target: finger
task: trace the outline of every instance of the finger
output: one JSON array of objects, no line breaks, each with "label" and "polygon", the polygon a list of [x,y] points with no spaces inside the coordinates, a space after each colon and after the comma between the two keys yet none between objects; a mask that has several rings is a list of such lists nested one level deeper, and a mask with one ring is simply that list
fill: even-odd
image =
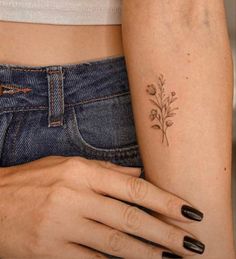
[{"label": "finger", "polygon": [[[109,169],[101,169],[103,172],[99,172],[100,167],[96,172],[98,181],[94,180],[96,177],[89,180],[91,188],[96,192],[111,196],[118,199],[123,200],[137,204],[142,206],[174,219],[185,222],[193,222],[189,217],[193,218],[193,216],[199,220],[201,212],[193,208],[191,204],[184,200],[172,194],[161,189],[145,180],[141,178],[131,177],[133,176],[117,173],[111,173]],[[188,208],[191,208],[188,213]]]},{"label": "finger", "polygon": [[[183,246],[184,242],[184,237],[189,236],[195,239],[197,238],[180,228],[166,223],[150,215],[144,211],[140,209],[135,206],[131,206],[121,201],[117,200],[107,197],[101,195],[93,194],[90,198],[87,203],[87,210],[83,214],[86,218],[90,219],[95,220],[120,231],[128,233],[145,239],[161,245],[176,252],[187,256],[190,255],[195,255],[196,253],[188,250]],[[96,207],[96,214],[94,212]],[[99,208],[105,208],[103,209],[97,209]]]},{"label": "finger", "polygon": [[[83,224],[84,232],[91,233],[80,236],[79,239],[74,228],[70,231],[70,240],[78,243],[92,248],[107,254],[124,258],[135,259],[151,259],[156,259],[161,258],[162,250],[154,246],[143,242],[127,234],[97,222],[87,219],[85,223]],[[81,226],[79,230],[81,232]]]},{"label": "finger", "polygon": [[141,175],[142,169],[141,167],[135,167],[123,166],[119,164],[113,163],[109,161],[97,160],[92,160],[94,161],[103,167],[107,168],[108,169],[117,171],[121,173],[131,175],[137,177],[139,177]]},{"label": "finger", "polygon": [[[79,244],[71,242],[67,243],[66,242],[65,246],[62,246],[62,250],[59,253],[59,255],[58,259],[60,258],[61,259],[63,258],[68,259],[66,258],[75,259],[81,258],[86,259],[106,259],[110,257],[108,257],[99,252],[83,246]],[[62,256],[65,255],[65,257]]]}]

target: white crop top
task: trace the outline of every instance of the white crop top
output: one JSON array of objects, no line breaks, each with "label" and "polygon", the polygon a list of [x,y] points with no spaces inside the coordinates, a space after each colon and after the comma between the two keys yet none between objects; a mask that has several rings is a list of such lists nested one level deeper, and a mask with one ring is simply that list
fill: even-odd
[{"label": "white crop top", "polygon": [[7,21],[53,24],[83,25],[121,24],[121,6],[122,0],[0,0],[0,20]]}]

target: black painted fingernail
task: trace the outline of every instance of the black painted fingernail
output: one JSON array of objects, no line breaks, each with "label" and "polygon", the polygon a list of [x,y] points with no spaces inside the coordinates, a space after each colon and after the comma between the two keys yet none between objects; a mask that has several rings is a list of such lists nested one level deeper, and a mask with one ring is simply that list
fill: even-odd
[{"label": "black painted fingernail", "polygon": [[184,239],[183,246],[187,249],[191,251],[195,252],[199,254],[203,254],[205,247],[205,245],[198,240],[195,239],[189,236],[185,236]]},{"label": "black painted fingernail", "polygon": [[192,219],[197,221],[201,221],[203,217],[203,213],[196,209],[187,205],[183,205],[181,209],[181,211],[182,215],[186,217],[187,218]]},{"label": "black painted fingernail", "polygon": [[176,254],[164,251],[162,254],[162,257],[169,258],[183,258],[183,257]]}]

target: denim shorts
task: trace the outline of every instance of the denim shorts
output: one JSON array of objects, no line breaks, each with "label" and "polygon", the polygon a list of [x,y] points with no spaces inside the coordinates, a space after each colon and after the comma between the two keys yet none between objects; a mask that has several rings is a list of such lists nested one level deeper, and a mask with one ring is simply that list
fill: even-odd
[{"label": "denim shorts", "polygon": [[[31,66],[7,64],[0,64],[0,167],[7,167],[24,163],[50,155],[71,156],[81,156],[90,159],[107,160],[124,166],[139,167],[143,169],[143,165],[136,136],[129,85],[124,56],[112,56],[104,58],[87,61],[75,64],[40,66]],[[140,177],[144,178],[144,169]],[[110,258],[118,258],[111,255]]]}]

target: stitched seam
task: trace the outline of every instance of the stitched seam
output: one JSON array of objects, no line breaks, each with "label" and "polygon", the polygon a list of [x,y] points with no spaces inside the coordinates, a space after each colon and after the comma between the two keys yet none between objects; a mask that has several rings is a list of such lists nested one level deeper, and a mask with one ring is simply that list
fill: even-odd
[{"label": "stitched seam", "polygon": [[5,110],[0,110],[0,114],[2,112],[8,111],[12,111],[17,110],[15,111],[19,110],[23,110],[25,111],[27,109],[37,109],[39,108],[40,110],[43,109],[45,110],[48,109],[48,106],[31,106],[29,107],[9,107]]},{"label": "stitched seam", "polygon": [[41,72],[46,70],[44,69],[32,69],[28,68],[30,69],[24,68],[10,68],[10,70],[21,71],[25,71],[29,72],[27,71],[36,72]]},{"label": "stitched seam", "polygon": [[[18,68],[10,67],[10,70],[21,71],[25,71],[29,72],[27,71],[36,72],[41,72],[46,71],[45,68],[39,69],[24,68]],[[60,73],[60,71],[48,71],[49,75],[50,74]]]},{"label": "stitched seam", "polygon": [[61,121],[57,119],[53,119],[53,120],[50,121],[52,122],[57,122]]},{"label": "stitched seam", "polygon": [[92,102],[94,102],[102,100],[106,100],[114,97],[117,97],[130,94],[130,91],[126,91],[126,92],[117,93],[115,94],[102,97],[94,98],[82,101],[75,103],[70,104],[66,104],[66,107],[70,107],[76,105],[84,104]]},{"label": "stitched seam", "polygon": [[[104,63],[104,65],[112,63],[115,59],[119,59],[115,62],[120,62],[119,58],[120,59],[124,59],[124,55],[113,55],[111,56],[86,60],[82,60],[81,62],[73,64],[68,64],[62,65],[62,70],[67,70],[76,68],[77,66],[88,65],[86,64],[90,65],[90,63],[96,65],[98,61],[99,62],[103,65]],[[10,66],[10,67],[2,65],[0,65],[0,68],[12,70],[18,71],[22,71],[39,72],[46,72],[47,67],[45,65],[43,68],[39,68],[15,67]]]},{"label": "stitched seam", "polygon": [[51,126],[54,126],[61,125],[61,121],[53,121],[52,123],[51,121]]},{"label": "stitched seam", "polygon": [[22,93],[22,92],[26,94],[27,93],[32,91],[32,88],[21,86],[17,86],[13,84],[6,84],[0,83],[0,96],[7,94],[13,94]]},{"label": "stitched seam", "polygon": [[61,74],[61,71],[57,70],[53,71],[48,71],[49,74]]},{"label": "stitched seam", "polygon": [[[133,152],[137,151],[138,146],[139,146],[138,144],[132,145],[128,147],[118,148],[101,148],[95,147],[91,145],[88,143],[87,142],[82,135],[78,125],[77,122],[75,109],[73,108],[71,109],[73,114],[73,119],[76,125],[75,126],[76,130],[78,134],[77,134],[79,138],[85,147],[96,152],[129,152],[127,151]],[[77,144],[73,143],[74,146],[77,146],[75,145]]]},{"label": "stitched seam", "polygon": [[[118,157],[134,157],[138,155],[139,155],[139,148],[137,144],[137,146],[133,146],[129,148],[123,148],[125,149],[119,148],[116,149],[98,150],[85,144],[84,143],[83,148],[91,154],[92,151],[92,154],[101,155],[107,157],[111,156]],[[78,146],[69,139],[71,138],[68,138],[68,140],[71,146],[75,148],[77,151],[78,147]]]},{"label": "stitched seam", "polygon": [[[78,66],[79,67],[85,65],[90,65],[90,63],[96,65],[98,61],[99,63],[100,61],[101,65],[108,65],[114,61],[114,59],[122,58],[123,60],[124,56],[122,55],[114,55],[106,57],[84,60],[78,63],[72,64],[68,64],[62,65],[62,70],[65,70],[74,69]],[[2,67],[0,64],[0,68],[12,70],[18,71],[22,71],[39,72],[46,72],[47,67],[45,65],[42,69],[38,68],[16,67],[10,67],[2,65]],[[115,62],[120,62],[120,60],[118,60]]]},{"label": "stitched seam", "polygon": [[4,148],[6,144],[6,140],[9,134],[9,130],[12,120],[14,116],[15,115],[11,114],[11,118],[9,122],[8,121],[8,125],[5,131],[5,133],[3,137],[4,137],[4,140],[2,144],[2,149],[0,155],[1,162],[3,160],[3,156]]},{"label": "stitched seam", "polygon": [[15,151],[16,153],[16,150],[15,145],[17,137],[21,124],[22,120],[23,122],[23,117],[24,113],[21,113],[19,118],[18,123],[16,127],[14,137],[13,135],[13,140],[12,145],[14,157],[16,155]]},{"label": "stitched seam", "polygon": [[[89,150],[89,153],[92,152],[95,154],[105,156],[113,156],[120,157],[122,156],[126,158],[129,157],[134,157],[138,155],[139,154],[139,150],[138,145],[136,146],[131,146],[130,148],[126,148],[108,149],[97,149],[89,146],[85,143],[83,141],[84,145],[83,146],[85,150]],[[69,137],[68,140],[72,147],[74,147],[77,151],[78,149],[78,147],[74,142],[73,143]]]},{"label": "stitched seam", "polygon": [[[94,101],[105,100],[112,98],[117,96],[118,97],[123,95],[130,94],[130,92],[123,92],[125,93],[120,93],[103,97],[97,98],[95,98],[79,102],[75,103],[67,104],[65,104],[65,107],[68,108],[79,105],[86,103],[89,103]],[[48,106],[23,106],[21,107],[10,107],[6,109],[0,110],[0,113],[9,111],[20,110],[26,111],[28,108],[28,110],[33,109],[37,109],[44,110],[48,109]]]},{"label": "stitched seam", "polygon": [[59,105],[60,105],[60,122],[62,125],[62,116],[61,115],[63,111],[63,106],[62,108],[63,104],[62,91],[62,86],[63,88],[62,84],[63,76],[63,72],[62,74],[62,78],[59,79],[59,91],[60,101],[61,101]]},{"label": "stitched seam", "polygon": [[27,88],[28,90],[28,87],[21,86],[17,86],[13,84],[5,84],[1,82],[0,84],[0,88],[1,87],[9,89],[23,89]]},{"label": "stitched seam", "polygon": [[51,117],[55,116],[54,115],[54,84],[52,78],[50,78],[50,123],[51,121]]}]

